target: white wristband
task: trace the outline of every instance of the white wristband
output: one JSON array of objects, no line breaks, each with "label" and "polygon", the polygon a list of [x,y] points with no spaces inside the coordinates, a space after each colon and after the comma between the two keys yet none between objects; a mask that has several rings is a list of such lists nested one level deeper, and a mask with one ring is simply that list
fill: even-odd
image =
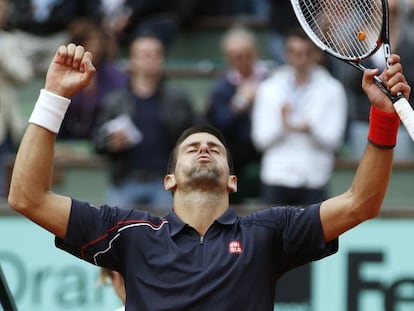
[{"label": "white wristband", "polygon": [[38,125],[52,132],[57,134],[59,130],[67,109],[70,103],[70,99],[63,97],[48,91],[44,89],[41,89],[39,96],[31,115],[28,122]]}]

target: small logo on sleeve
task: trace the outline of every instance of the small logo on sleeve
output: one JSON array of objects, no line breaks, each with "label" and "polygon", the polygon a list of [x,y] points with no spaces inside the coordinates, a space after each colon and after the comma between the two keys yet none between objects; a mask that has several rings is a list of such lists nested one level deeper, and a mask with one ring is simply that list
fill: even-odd
[{"label": "small logo on sleeve", "polygon": [[229,253],[232,254],[241,254],[243,251],[242,246],[240,242],[236,240],[230,242],[228,247],[229,249]]}]

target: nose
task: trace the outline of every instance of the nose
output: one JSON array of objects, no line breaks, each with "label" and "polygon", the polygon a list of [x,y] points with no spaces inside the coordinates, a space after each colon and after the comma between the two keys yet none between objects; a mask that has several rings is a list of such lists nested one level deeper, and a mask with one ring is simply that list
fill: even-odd
[{"label": "nose", "polygon": [[208,144],[206,143],[201,143],[199,148],[199,152],[202,153],[210,153],[210,148]]}]

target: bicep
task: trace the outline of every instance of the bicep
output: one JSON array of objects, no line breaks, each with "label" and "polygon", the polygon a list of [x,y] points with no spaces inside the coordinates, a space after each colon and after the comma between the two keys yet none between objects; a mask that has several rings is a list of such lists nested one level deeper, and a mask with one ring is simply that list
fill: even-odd
[{"label": "bicep", "polygon": [[51,193],[48,193],[41,202],[42,202],[37,208],[28,209],[28,213],[25,213],[26,218],[27,217],[37,224],[42,227],[56,236],[60,238],[64,238],[66,234],[70,213],[72,203],[71,198],[64,196]]},{"label": "bicep", "polygon": [[353,211],[352,204],[352,197],[349,191],[335,197],[329,199],[321,203],[320,214],[321,222],[325,240],[326,242],[331,241],[336,238],[343,233],[357,225],[359,223],[358,218]]}]

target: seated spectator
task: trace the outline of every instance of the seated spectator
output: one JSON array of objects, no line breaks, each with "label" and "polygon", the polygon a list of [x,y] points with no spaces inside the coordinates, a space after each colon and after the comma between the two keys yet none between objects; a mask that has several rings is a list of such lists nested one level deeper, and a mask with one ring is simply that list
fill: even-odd
[{"label": "seated spectator", "polygon": [[258,195],[258,188],[255,189],[259,183],[255,178],[255,174],[250,172],[260,161],[260,155],[254,147],[250,137],[251,127],[251,112],[254,102],[256,91],[258,84],[266,78],[269,72],[267,67],[258,58],[258,51],[254,34],[247,29],[237,26],[229,30],[224,36],[222,42],[222,50],[228,62],[228,68],[223,75],[216,82],[210,94],[206,115],[207,120],[213,125],[221,130],[227,141],[232,152],[237,155],[234,160],[234,165],[235,171],[240,179],[247,178],[249,179],[239,183],[243,188],[239,188],[237,193],[231,197],[232,203],[239,203],[249,197],[253,197]]},{"label": "seated spectator", "polygon": [[[94,138],[96,151],[108,156],[111,173],[111,184],[108,190],[108,200],[109,204],[127,207],[153,208],[155,212],[163,212],[165,207],[169,206],[172,202],[171,194],[164,190],[163,181],[169,153],[179,133],[195,121],[193,106],[188,95],[181,90],[172,88],[164,76],[164,50],[162,42],[158,37],[151,35],[145,35],[132,40],[129,51],[129,65],[130,83],[129,87],[111,93],[106,96],[98,123],[98,129]],[[149,154],[155,155],[148,158]]]},{"label": "seated spectator", "polygon": [[28,58],[38,74],[44,74],[49,65],[50,61],[53,57],[56,46],[68,43],[69,37],[68,28],[81,17],[95,18],[99,18],[96,1],[90,0],[13,0],[13,4],[10,19],[10,23],[12,27],[12,32],[19,42],[19,49]]},{"label": "seated spectator", "polygon": [[58,139],[90,139],[96,122],[96,118],[102,106],[102,101],[106,94],[121,88],[125,88],[128,83],[128,77],[127,73],[119,68],[119,66],[107,58],[107,39],[105,34],[97,23],[84,21],[81,25],[79,21],[76,29],[72,29],[72,38],[71,42],[82,45],[94,54],[94,63],[97,70],[91,84],[73,97],[71,104],[68,109],[58,137]]},{"label": "seated spectator", "polygon": [[129,13],[129,9],[125,5],[125,0],[101,0],[100,6],[99,6],[101,18],[100,22],[101,26],[107,37],[108,41],[108,51],[107,51],[109,59],[115,59],[119,55],[120,49],[120,33],[125,26],[128,20]]},{"label": "seated spectator", "polygon": [[25,123],[21,117],[19,110],[19,103],[17,87],[29,81],[33,74],[33,70],[31,65],[24,56],[19,48],[19,43],[15,37],[7,30],[9,9],[10,2],[7,0],[0,0],[0,42],[1,46],[0,51],[0,197],[5,197],[8,186],[6,183],[7,174],[6,167],[8,156],[14,153],[22,135],[25,127]]},{"label": "seated spectator", "polygon": [[[166,49],[171,46],[178,33],[180,24],[180,9],[179,0],[125,0],[122,4],[119,0],[116,8],[112,8],[112,14],[107,4],[106,6],[107,18],[106,27],[117,36],[120,44],[124,46],[128,44],[134,37],[150,32],[156,34],[163,43]],[[103,3],[108,2],[103,0]]]}]

